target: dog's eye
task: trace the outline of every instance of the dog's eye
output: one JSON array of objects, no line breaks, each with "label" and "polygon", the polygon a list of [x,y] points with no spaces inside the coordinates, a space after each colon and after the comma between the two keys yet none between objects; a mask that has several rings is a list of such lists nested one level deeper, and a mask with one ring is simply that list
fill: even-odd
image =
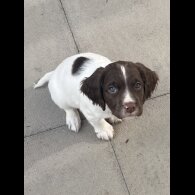
[{"label": "dog's eye", "polygon": [[115,86],[111,85],[113,86],[109,86],[108,91],[109,93],[114,94],[118,92],[118,90]]},{"label": "dog's eye", "polygon": [[136,82],[135,87],[134,85],[135,89],[141,89],[142,86],[140,82]]}]

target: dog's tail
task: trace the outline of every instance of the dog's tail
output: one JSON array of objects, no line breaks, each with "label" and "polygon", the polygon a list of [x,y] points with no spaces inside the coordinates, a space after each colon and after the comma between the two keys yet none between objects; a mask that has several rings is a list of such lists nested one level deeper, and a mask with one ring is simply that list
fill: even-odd
[{"label": "dog's tail", "polygon": [[34,82],[34,89],[37,88],[41,87],[42,86],[47,82],[49,81],[53,73],[53,71],[50,72],[45,74],[37,83],[36,85]]}]

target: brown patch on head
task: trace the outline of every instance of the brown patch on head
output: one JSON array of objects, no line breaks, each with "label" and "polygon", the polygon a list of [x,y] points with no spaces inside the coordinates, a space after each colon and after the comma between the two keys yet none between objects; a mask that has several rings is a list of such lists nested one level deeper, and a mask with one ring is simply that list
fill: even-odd
[{"label": "brown patch on head", "polygon": [[144,100],[148,99],[152,94],[155,89],[157,84],[159,80],[159,78],[155,71],[153,71],[148,68],[142,64],[140,63],[135,63],[136,66],[140,72],[140,74],[144,83]]},{"label": "brown patch on head", "polygon": [[114,115],[120,118],[121,106],[123,102],[123,98],[125,91],[125,80],[121,71],[121,67],[120,64],[116,63],[111,63],[106,67],[104,72],[103,89],[103,93],[105,101],[108,106],[111,110]]},{"label": "brown patch on head", "polygon": [[99,68],[89,77],[85,79],[81,82],[81,90],[88,98],[92,100],[93,104],[98,105],[104,110],[105,110],[105,103],[102,90],[102,86],[103,74],[104,68],[100,67],[102,68]]},{"label": "brown patch on head", "polygon": [[[103,93],[105,101],[108,106],[111,110],[113,114],[119,118],[124,118],[130,116],[139,116],[142,114],[144,99],[144,89],[142,88],[138,89],[138,83],[143,86],[143,83],[142,78],[138,69],[135,65],[135,64],[131,62],[122,61],[118,61],[108,65],[105,69],[104,74],[104,78]],[[112,87],[116,88],[112,94],[109,90],[110,86],[112,90]],[[132,100],[127,100],[130,102],[126,102],[126,95],[130,97],[131,97]],[[125,107],[129,105],[129,108]]]},{"label": "brown patch on head", "polygon": [[[149,98],[154,90],[158,80],[158,77],[156,73],[147,68],[143,65],[139,63],[128,62],[124,61],[118,61],[108,65],[104,68],[99,68],[89,77],[85,79],[82,83],[81,90],[88,98],[92,100],[93,104],[98,104],[104,111],[106,105],[109,107],[113,114],[119,118],[124,118],[130,116],[140,116],[142,113],[144,101]],[[127,109],[125,103],[128,103],[129,106],[132,106],[132,102],[128,102],[124,102],[125,96],[129,94],[134,100],[133,105],[135,108],[133,112],[131,109]],[[123,66],[125,69],[125,76],[121,68]]]}]

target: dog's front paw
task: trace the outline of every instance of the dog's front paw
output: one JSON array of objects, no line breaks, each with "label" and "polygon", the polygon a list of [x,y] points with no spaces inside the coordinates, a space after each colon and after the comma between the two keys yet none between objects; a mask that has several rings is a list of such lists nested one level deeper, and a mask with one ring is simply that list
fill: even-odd
[{"label": "dog's front paw", "polygon": [[113,116],[109,118],[108,117],[108,121],[112,124],[114,124],[122,122],[122,119],[120,119],[114,116]]},{"label": "dog's front paw", "polygon": [[114,131],[112,126],[111,125],[106,128],[102,130],[97,130],[96,132],[98,133],[96,134],[99,139],[106,140],[112,139],[114,135]]}]

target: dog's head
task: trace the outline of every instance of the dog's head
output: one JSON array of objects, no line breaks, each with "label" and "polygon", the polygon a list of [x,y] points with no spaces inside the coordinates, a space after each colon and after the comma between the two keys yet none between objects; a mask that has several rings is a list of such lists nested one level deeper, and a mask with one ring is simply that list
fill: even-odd
[{"label": "dog's head", "polygon": [[143,105],[146,99],[150,97],[156,86],[158,81],[158,77],[156,73],[140,63],[135,63],[123,61],[118,61],[108,65],[104,68],[100,67],[89,77],[83,80],[82,83],[81,90],[88,98],[92,100],[93,104],[98,104],[104,111],[106,106],[107,105],[114,115],[119,118],[123,118],[131,116],[141,116],[143,109]]}]

